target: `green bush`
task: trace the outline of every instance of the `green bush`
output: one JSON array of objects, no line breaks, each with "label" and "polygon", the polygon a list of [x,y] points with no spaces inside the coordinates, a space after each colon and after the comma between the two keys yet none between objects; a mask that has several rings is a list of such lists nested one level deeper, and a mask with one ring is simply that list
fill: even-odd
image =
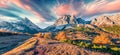
[{"label": "green bush", "polygon": [[73,41],[72,44],[76,45],[79,44],[75,41]]},{"label": "green bush", "polygon": [[66,42],[68,40],[60,40],[60,42]]},{"label": "green bush", "polygon": [[89,43],[83,42],[79,42],[79,44],[77,44],[78,46],[86,48],[91,46],[91,44]]},{"label": "green bush", "polygon": [[67,40],[67,43],[72,44],[72,41],[71,40]]},{"label": "green bush", "polygon": [[120,53],[120,48],[116,47],[112,47],[111,50],[115,51],[119,51]]},{"label": "green bush", "polygon": [[95,48],[104,49],[108,47],[104,45],[97,45],[93,44],[92,48]]},{"label": "green bush", "polygon": [[75,30],[78,31],[83,31],[84,29],[84,27],[75,27]]}]

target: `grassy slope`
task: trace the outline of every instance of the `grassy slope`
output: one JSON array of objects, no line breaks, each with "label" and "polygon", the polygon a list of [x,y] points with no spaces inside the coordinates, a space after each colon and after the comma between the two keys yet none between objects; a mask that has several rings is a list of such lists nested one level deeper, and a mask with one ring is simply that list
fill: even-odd
[{"label": "grassy slope", "polygon": [[111,27],[103,27],[101,28],[108,32],[115,34],[120,35],[120,26],[115,25]]}]

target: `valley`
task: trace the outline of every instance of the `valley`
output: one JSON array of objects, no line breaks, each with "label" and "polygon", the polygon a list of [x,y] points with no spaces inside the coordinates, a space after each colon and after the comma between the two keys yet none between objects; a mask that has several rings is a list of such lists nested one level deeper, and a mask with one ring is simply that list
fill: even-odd
[{"label": "valley", "polygon": [[[108,16],[101,16],[93,20],[89,21],[85,21],[80,18],[76,18],[75,16],[65,15],[57,20],[56,20],[55,24],[54,24],[43,29],[37,33],[33,34],[21,32],[22,33],[16,32],[17,33],[11,32],[5,33],[7,32],[1,32],[0,40],[4,40],[2,41],[0,41],[0,54],[7,55],[62,55],[60,54],[65,55],[119,55],[120,53],[120,37],[119,30],[120,30],[119,26],[119,22],[117,22],[118,20],[120,20],[120,16],[117,14],[115,15],[113,15],[113,17],[117,15],[119,17],[112,19],[114,18],[108,18],[110,17],[109,15],[107,19],[106,17]],[[105,19],[104,21],[102,20],[98,20],[101,18]],[[116,20],[113,19],[118,19]],[[10,35],[7,35],[8,34]]]}]

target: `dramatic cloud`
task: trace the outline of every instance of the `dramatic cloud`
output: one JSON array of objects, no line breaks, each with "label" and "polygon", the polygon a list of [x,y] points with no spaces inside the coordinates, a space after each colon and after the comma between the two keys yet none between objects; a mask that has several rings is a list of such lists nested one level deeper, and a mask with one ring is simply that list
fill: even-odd
[{"label": "dramatic cloud", "polygon": [[74,3],[76,2],[73,1],[68,4],[61,4],[54,7],[53,10],[54,10],[56,14],[61,16],[62,15],[69,14],[73,14],[79,16],[85,17],[89,17],[101,14],[108,13],[112,13],[119,12],[120,10],[120,0],[92,0],[88,3],[84,3],[87,1],[83,1],[83,0],[79,2]]},{"label": "dramatic cloud", "polygon": [[38,26],[39,24],[42,28],[42,22],[44,27],[45,26],[44,24],[48,22],[54,22],[57,18],[55,17],[57,17],[68,14],[69,15],[76,15],[78,17],[87,18],[85,17],[90,18],[94,16],[108,13],[110,14],[111,13],[119,13],[120,11],[120,0],[52,0],[54,1],[48,0],[0,0],[0,16],[10,17],[12,18],[21,19],[25,17],[29,17],[28,18],[35,23],[37,23]]},{"label": "dramatic cloud", "polygon": [[0,7],[6,8],[9,2],[9,0],[0,0]]},{"label": "dramatic cloud", "polygon": [[101,1],[96,1],[92,3],[85,5],[84,10],[85,8],[85,12],[84,16],[93,16],[97,14],[111,13],[119,12],[120,10],[120,0],[111,0],[113,1],[105,0],[99,0]]}]

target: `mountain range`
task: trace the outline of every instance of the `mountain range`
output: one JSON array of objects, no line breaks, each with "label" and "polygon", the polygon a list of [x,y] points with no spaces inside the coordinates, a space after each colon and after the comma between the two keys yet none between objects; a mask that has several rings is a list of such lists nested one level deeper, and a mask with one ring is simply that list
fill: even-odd
[{"label": "mountain range", "polygon": [[57,20],[56,20],[54,24],[49,26],[44,29],[39,28],[38,26],[33,23],[27,18],[25,18],[21,20],[16,22],[12,22],[2,21],[0,23],[0,29],[3,30],[8,30],[14,32],[19,32],[28,33],[32,34],[40,32],[45,32],[58,31],[63,30],[68,28],[72,28],[73,26],[80,25],[80,24],[83,25],[87,25],[102,26],[106,25],[111,26],[116,25],[120,25],[120,21],[119,23],[120,19],[120,14],[115,14],[117,15],[106,16],[108,15],[103,15],[99,16],[96,18],[90,21],[86,21],[80,18],[77,18],[73,15],[65,15],[61,17]]}]

